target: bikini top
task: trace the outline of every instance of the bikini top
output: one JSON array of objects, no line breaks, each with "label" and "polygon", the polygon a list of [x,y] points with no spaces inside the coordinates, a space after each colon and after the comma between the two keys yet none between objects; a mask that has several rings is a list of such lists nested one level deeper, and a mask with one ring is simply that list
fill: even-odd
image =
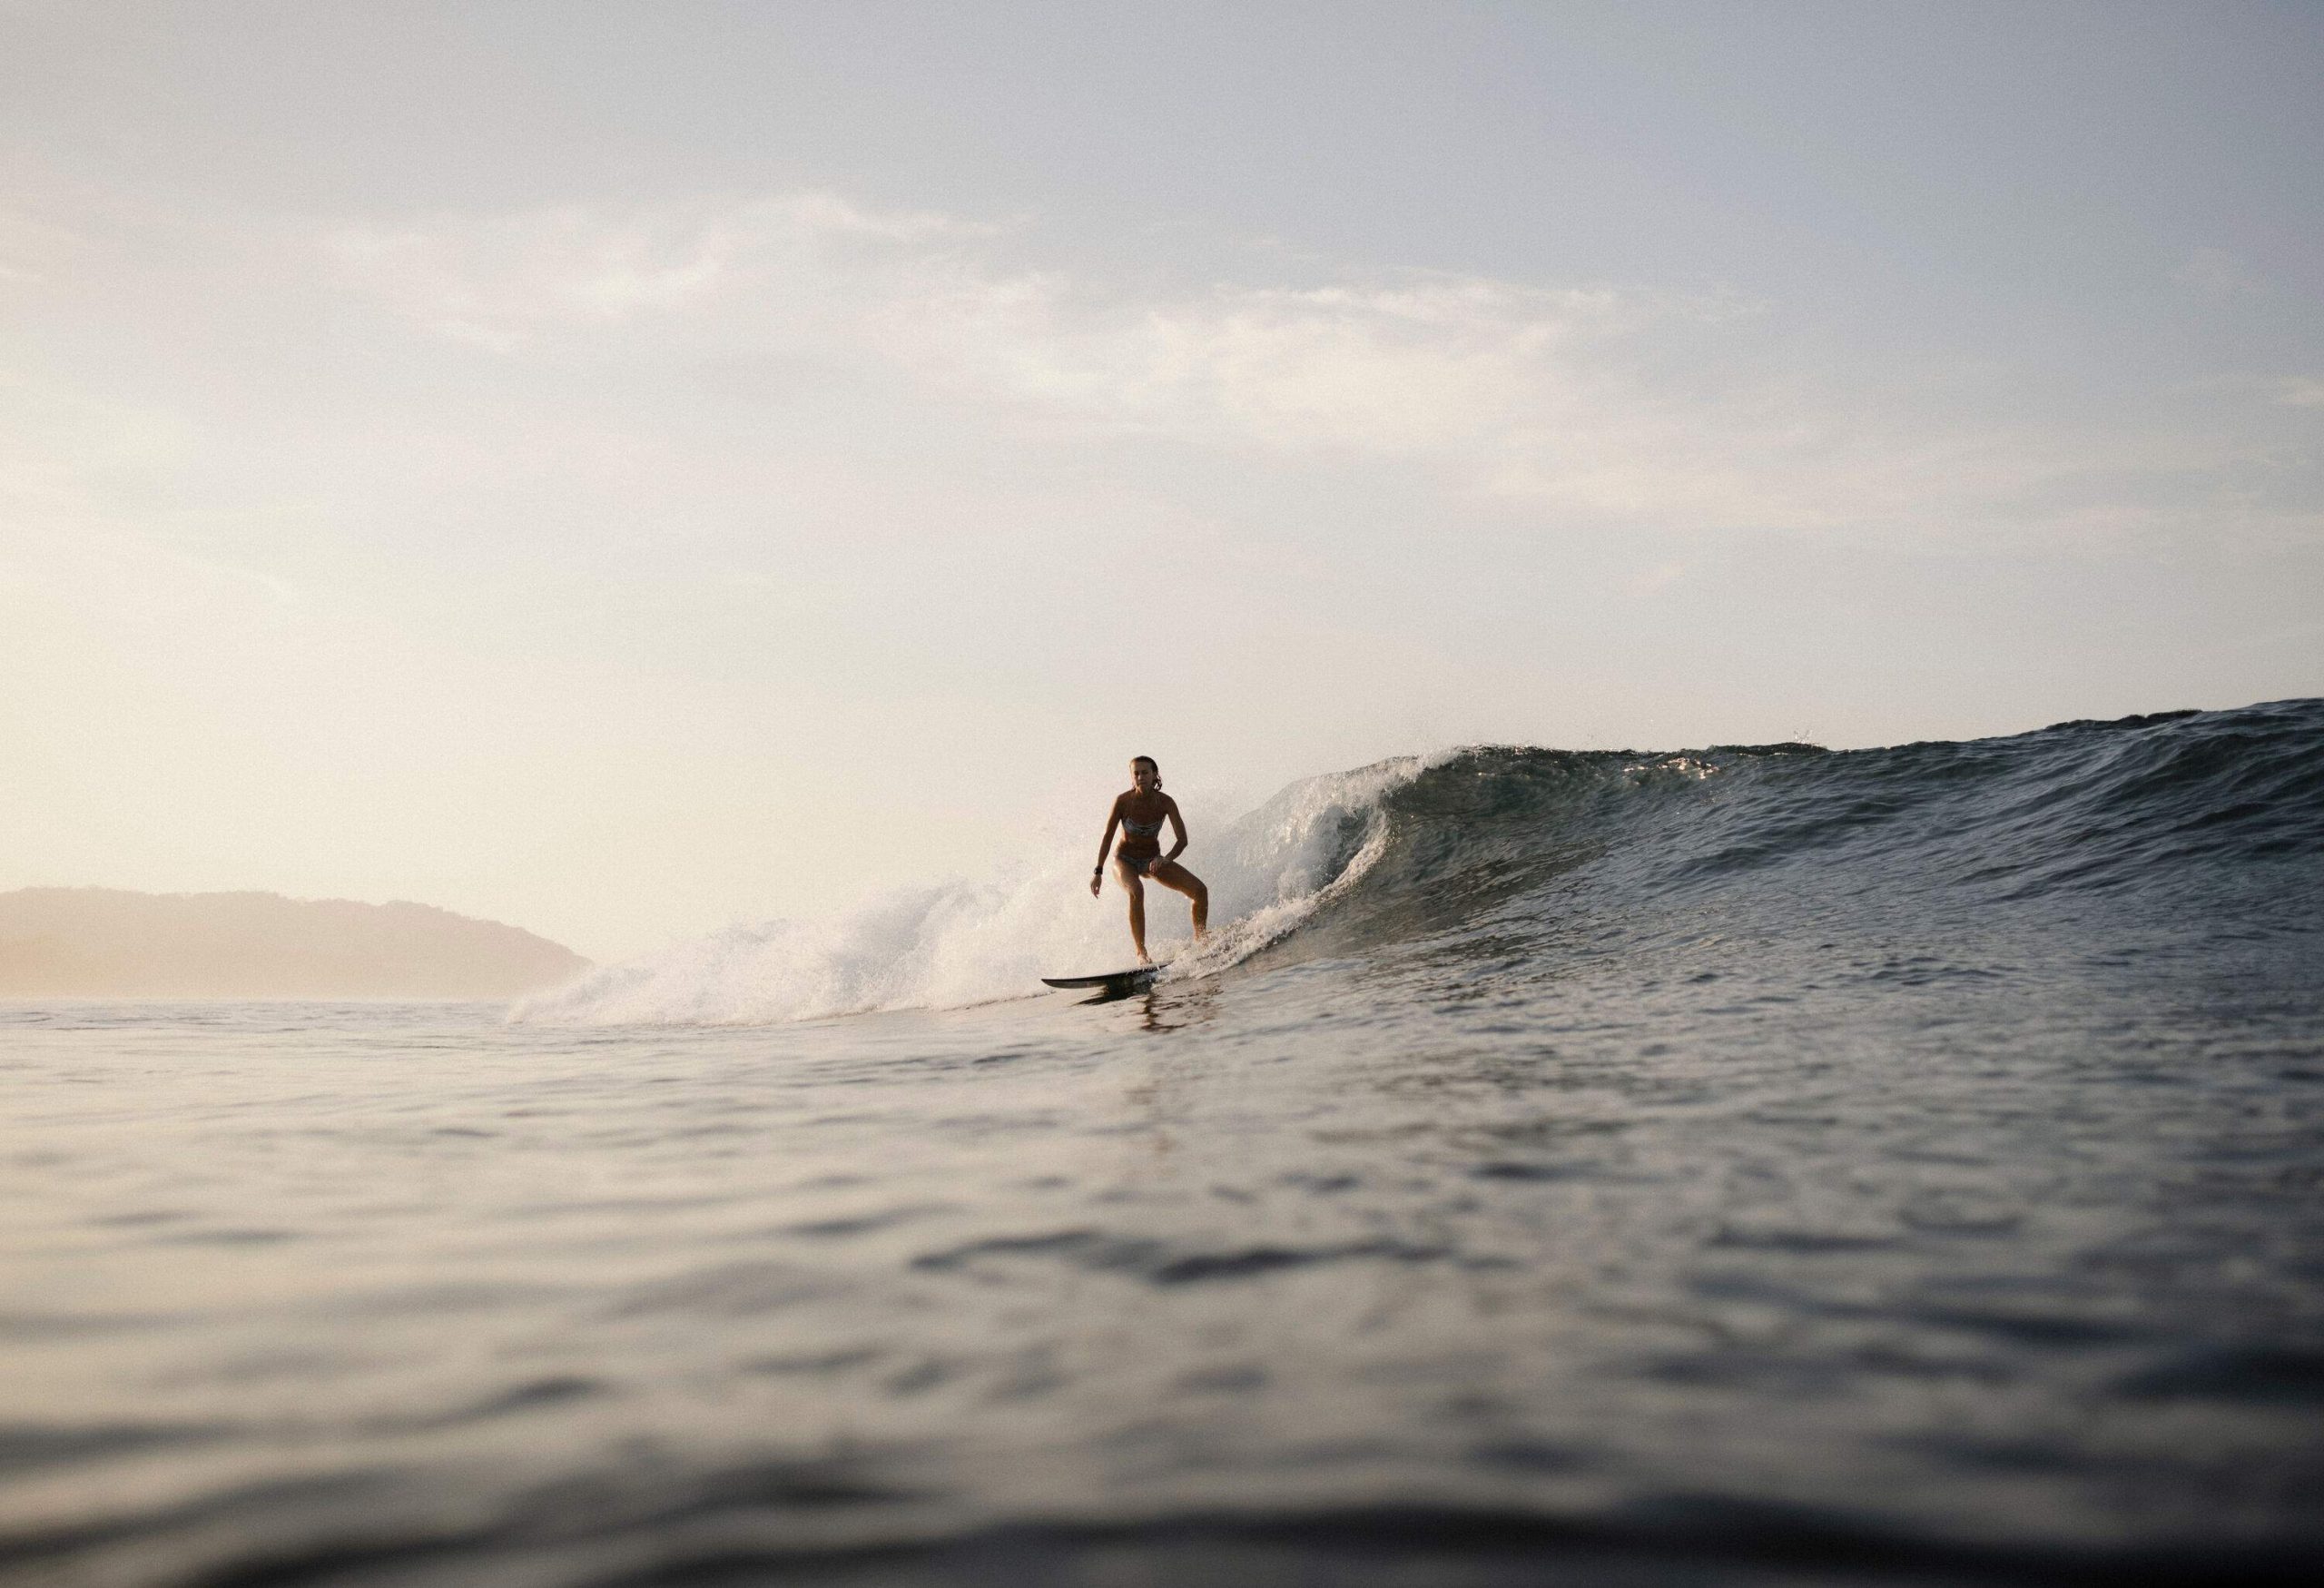
[{"label": "bikini top", "polygon": [[1125,816],[1121,822],[1127,836],[1149,841],[1158,838],[1166,819],[1157,819],[1150,823],[1142,823],[1132,820]]}]

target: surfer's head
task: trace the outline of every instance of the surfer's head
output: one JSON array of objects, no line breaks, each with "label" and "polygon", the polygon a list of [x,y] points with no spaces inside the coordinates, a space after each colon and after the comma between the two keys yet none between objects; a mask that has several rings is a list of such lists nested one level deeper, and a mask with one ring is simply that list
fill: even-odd
[{"label": "surfer's head", "polygon": [[1141,755],[1133,758],[1130,764],[1134,784],[1141,789],[1160,789],[1161,782],[1157,763],[1150,756]]}]

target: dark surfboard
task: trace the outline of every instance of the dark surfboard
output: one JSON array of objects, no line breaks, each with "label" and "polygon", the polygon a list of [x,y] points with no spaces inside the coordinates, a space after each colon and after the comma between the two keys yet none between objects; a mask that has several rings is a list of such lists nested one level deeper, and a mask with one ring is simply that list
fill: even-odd
[{"label": "dark surfboard", "polygon": [[1124,993],[1150,986],[1158,974],[1158,967],[1142,966],[1128,970],[1093,975],[1041,978],[1046,985],[1062,989],[1100,989],[1109,993]]}]

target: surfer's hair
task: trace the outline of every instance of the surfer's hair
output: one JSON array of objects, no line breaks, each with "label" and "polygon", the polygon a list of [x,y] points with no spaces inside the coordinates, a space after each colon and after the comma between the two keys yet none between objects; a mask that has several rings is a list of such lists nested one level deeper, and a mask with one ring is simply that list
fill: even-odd
[{"label": "surfer's hair", "polygon": [[1155,785],[1158,790],[1162,785],[1162,780],[1157,762],[1149,755],[1139,755],[1132,757],[1133,767],[1141,761],[1153,769],[1155,776]]}]

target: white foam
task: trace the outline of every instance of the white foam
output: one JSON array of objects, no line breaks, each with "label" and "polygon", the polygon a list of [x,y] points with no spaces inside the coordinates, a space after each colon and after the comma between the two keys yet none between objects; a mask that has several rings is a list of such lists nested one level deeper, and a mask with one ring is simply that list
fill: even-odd
[{"label": "white foam", "polygon": [[[994,877],[894,892],[831,919],[734,926],[655,956],[596,971],[566,987],[523,1001],[510,1011],[512,1021],[554,1024],[761,1024],[893,1009],[958,1007],[1039,992],[1040,975],[1116,969],[1131,959],[1123,898],[1110,880],[1101,901],[1090,900],[1081,848],[1011,866]],[[1405,757],[1298,782],[1236,821],[1214,825],[1189,808],[1190,847],[1185,860],[1211,887],[1211,940],[1200,951],[1177,953],[1169,978],[1212,974],[1285,935],[1345,889],[1376,860],[1386,841],[1379,802],[1433,761]],[[1149,947],[1165,957],[1187,939],[1185,901],[1164,889],[1147,889]]]}]

